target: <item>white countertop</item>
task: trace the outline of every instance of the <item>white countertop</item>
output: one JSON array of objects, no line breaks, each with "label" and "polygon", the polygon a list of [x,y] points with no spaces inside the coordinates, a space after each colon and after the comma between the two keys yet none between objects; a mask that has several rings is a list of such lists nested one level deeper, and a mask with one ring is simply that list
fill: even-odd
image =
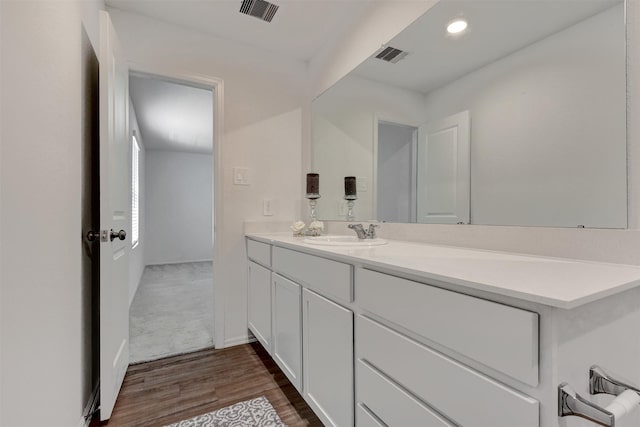
[{"label": "white countertop", "polygon": [[531,256],[502,252],[390,240],[387,245],[367,247],[322,246],[303,243],[304,238],[294,237],[289,233],[256,233],[246,235],[250,238],[278,246],[352,263],[392,270],[465,287],[489,292],[560,308],[570,309],[635,287],[640,285],[640,266],[601,263],[568,259]]}]

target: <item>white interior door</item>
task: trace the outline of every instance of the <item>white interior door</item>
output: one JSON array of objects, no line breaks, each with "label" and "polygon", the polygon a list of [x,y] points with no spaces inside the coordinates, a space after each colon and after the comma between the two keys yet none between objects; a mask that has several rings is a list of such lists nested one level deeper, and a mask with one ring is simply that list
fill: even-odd
[{"label": "white interior door", "polygon": [[[109,420],[129,363],[128,265],[130,250],[130,176],[128,128],[128,72],[108,13],[101,11],[100,22],[99,86],[100,124],[100,393],[100,420]],[[115,237],[121,230],[128,235]]]},{"label": "white interior door", "polygon": [[469,223],[470,217],[470,120],[468,110],[460,113],[421,125],[418,131],[416,192],[417,196],[417,223]]}]

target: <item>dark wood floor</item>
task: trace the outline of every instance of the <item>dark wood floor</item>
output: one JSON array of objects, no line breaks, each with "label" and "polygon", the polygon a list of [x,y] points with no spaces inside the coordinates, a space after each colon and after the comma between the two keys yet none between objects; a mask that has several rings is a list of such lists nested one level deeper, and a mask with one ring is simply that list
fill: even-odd
[{"label": "dark wood floor", "polygon": [[[131,366],[127,373],[111,419],[106,425],[110,427],[132,426],[139,427],[155,427],[162,426],[225,407],[238,402],[262,396],[266,396],[284,423],[290,426],[323,426],[320,421],[262,347],[258,344],[248,344],[220,350],[206,350]],[[94,420],[90,426],[100,426],[99,422]]]}]

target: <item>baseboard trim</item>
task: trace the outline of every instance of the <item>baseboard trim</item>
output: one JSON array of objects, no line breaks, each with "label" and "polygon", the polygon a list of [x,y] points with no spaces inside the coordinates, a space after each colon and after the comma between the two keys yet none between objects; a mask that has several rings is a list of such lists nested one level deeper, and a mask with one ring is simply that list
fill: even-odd
[{"label": "baseboard trim", "polygon": [[100,387],[99,386],[99,380],[89,397],[84,409],[83,413],[77,427],[88,427],[91,422],[91,418],[90,414],[93,414],[97,408]]},{"label": "baseboard trim", "polygon": [[145,267],[163,265],[167,265],[182,264],[187,263],[208,262],[213,262],[213,260],[211,259],[199,259],[197,260],[173,261],[163,262],[154,262],[149,264],[145,264]]},{"label": "baseboard trim", "polygon": [[244,336],[233,337],[235,338],[225,339],[225,340],[224,344],[225,348],[254,342],[256,341],[255,337],[251,337],[248,335],[242,335]]}]

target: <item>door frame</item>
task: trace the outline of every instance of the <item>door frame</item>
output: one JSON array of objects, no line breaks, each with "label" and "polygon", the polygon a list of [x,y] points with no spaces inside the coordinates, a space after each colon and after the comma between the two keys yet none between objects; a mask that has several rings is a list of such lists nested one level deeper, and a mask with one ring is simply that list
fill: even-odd
[{"label": "door frame", "polygon": [[213,116],[212,184],[213,193],[212,198],[213,203],[212,216],[212,255],[214,270],[213,288],[214,308],[213,324],[214,342],[214,348],[225,348],[225,302],[224,287],[220,282],[216,283],[215,277],[221,278],[221,274],[216,272],[222,258],[222,253],[217,236],[217,230],[223,230],[223,184],[222,153],[224,133],[224,82],[222,78],[191,73],[179,70],[172,70],[159,66],[129,62],[129,74],[137,73],[159,78],[177,83],[200,87],[212,90],[214,111]]}]

